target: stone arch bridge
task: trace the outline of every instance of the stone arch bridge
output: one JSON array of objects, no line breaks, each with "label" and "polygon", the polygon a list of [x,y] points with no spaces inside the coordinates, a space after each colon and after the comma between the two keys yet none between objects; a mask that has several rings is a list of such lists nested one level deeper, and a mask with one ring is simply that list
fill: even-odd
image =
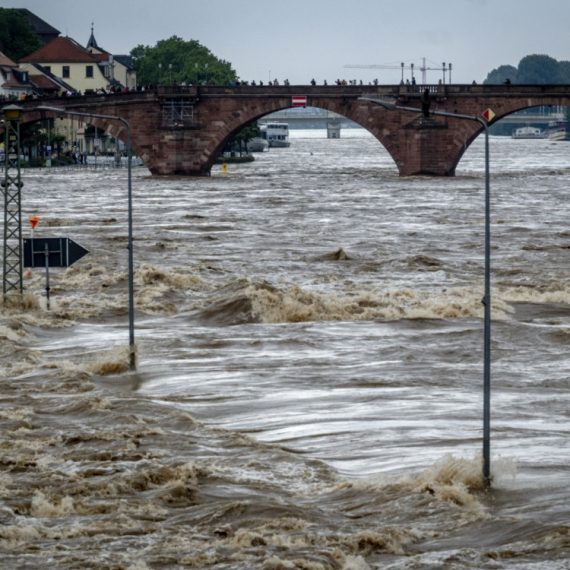
[{"label": "stone arch bridge", "polygon": [[[132,130],[132,148],[154,175],[208,176],[216,158],[233,135],[248,124],[268,114],[292,107],[293,96],[305,96],[307,105],[333,111],[357,123],[372,133],[392,156],[402,176],[413,175],[453,176],[457,165],[465,151],[483,129],[478,122],[438,116],[425,118],[420,114],[390,110],[370,102],[360,101],[359,97],[387,97],[401,105],[419,108],[421,95],[426,86],[238,86],[160,87],[156,90],[118,94],[34,100],[19,102],[25,109],[21,121],[25,123],[56,116],[53,112],[36,109],[40,105],[55,106],[77,112],[119,116],[130,123]],[[489,107],[496,115],[491,123],[522,109],[543,105],[570,106],[570,85],[430,85],[432,110],[479,116]],[[88,122],[125,141],[127,128],[120,122],[89,117]]]}]

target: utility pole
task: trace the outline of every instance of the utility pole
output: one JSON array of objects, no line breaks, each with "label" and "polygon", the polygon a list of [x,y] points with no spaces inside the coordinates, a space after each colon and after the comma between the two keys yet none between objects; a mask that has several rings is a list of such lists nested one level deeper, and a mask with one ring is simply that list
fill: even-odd
[{"label": "utility pole", "polygon": [[47,134],[48,142],[47,147],[48,157],[46,160],[46,166],[51,169],[51,135],[51,120],[47,118]]},{"label": "utility pole", "polygon": [[23,293],[23,263],[22,240],[21,211],[21,191],[22,185],[20,171],[20,132],[19,125],[20,115],[23,108],[12,104],[3,108],[5,120],[5,174],[2,189],[4,196],[4,224],[3,247],[3,303],[7,303],[9,296],[16,295],[19,301]]}]

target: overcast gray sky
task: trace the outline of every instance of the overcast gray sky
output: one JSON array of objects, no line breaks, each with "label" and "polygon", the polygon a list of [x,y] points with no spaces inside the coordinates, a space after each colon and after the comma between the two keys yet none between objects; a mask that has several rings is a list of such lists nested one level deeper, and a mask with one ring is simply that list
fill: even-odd
[{"label": "overcast gray sky", "polygon": [[[218,57],[230,61],[240,77],[247,80],[289,79],[292,84],[306,84],[314,77],[319,84],[326,78],[330,83],[337,78],[360,79],[367,83],[377,77],[381,83],[398,83],[400,70],[344,69],[345,64],[420,64],[424,56],[432,68],[452,61],[454,83],[482,82],[489,71],[503,64],[517,65],[521,58],[530,54],[547,54],[559,60],[570,60],[568,25],[570,21],[570,0],[403,0],[228,0],[12,0],[8,2],[0,0],[0,6],[7,8],[22,7],[27,8],[65,34],[86,45],[93,21],[98,44],[113,54],[125,54],[138,44],[155,45],[157,41],[176,35],[186,40],[195,39],[208,48]],[[435,84],[442,75],[439,71],[428,72],[427,81]]]}]

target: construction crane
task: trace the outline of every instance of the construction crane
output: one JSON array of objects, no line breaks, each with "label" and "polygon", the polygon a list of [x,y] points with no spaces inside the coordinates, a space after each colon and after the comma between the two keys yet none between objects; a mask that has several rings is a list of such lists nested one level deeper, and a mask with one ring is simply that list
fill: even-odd
[{"label": "construction crane", "polygon": [[452,64],[443,62],[441,67],[426,67],[426,58],[422,58],[422,64],[416,67],[415,68],[414,63],[407,65],[403,62],[399,65],[345,65],[344,68],[374,69],[401,69],[402,73],[402,81],[404,76],[404,70],[410,69],[413,78],[414,69],[418,69],[422,71],[422,84],[427,84],[426,73],[429,70],[443,71],[443,83],[445,83],[445,75],[446,71],[449,71],[449,83],[451,83],[451,78]]}]

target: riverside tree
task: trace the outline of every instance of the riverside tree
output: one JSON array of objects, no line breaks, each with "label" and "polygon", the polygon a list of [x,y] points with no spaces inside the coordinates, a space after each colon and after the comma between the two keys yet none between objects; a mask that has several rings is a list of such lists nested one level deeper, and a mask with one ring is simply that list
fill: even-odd
[{"label": "riverside tree", "polygon": [[0,8],[0,49],[7,57],[16,62],[42,47],[43,44],[35,29],[30,24],[25,12],[19,9],[9,8]]},{"label": "riverside tree", "polygon": [[237,74],[229,62],[218,58],[207,48],[195,40],[186,41],[179,37],[173,36],[168,39],[159,41],[154,47],[139,45],[130,52],[137,75],[137,81],[140,85],[157,84],[167,85],[176,82],[180,84],[184,82],[195,85],[206,81],[210,84],[226,85],[231,81],[237,81]]},{"label": "riverside tree", "polygon": [[523,57],[520,61],[517,68],[511,65],[502,65],[490,72],[484,82],[486,84],[499,84],[504,82],[508,77],[512,83],[525,84],[570,84],[570,61],[559,61],[547,55],[540,55],[534,54]]}]

